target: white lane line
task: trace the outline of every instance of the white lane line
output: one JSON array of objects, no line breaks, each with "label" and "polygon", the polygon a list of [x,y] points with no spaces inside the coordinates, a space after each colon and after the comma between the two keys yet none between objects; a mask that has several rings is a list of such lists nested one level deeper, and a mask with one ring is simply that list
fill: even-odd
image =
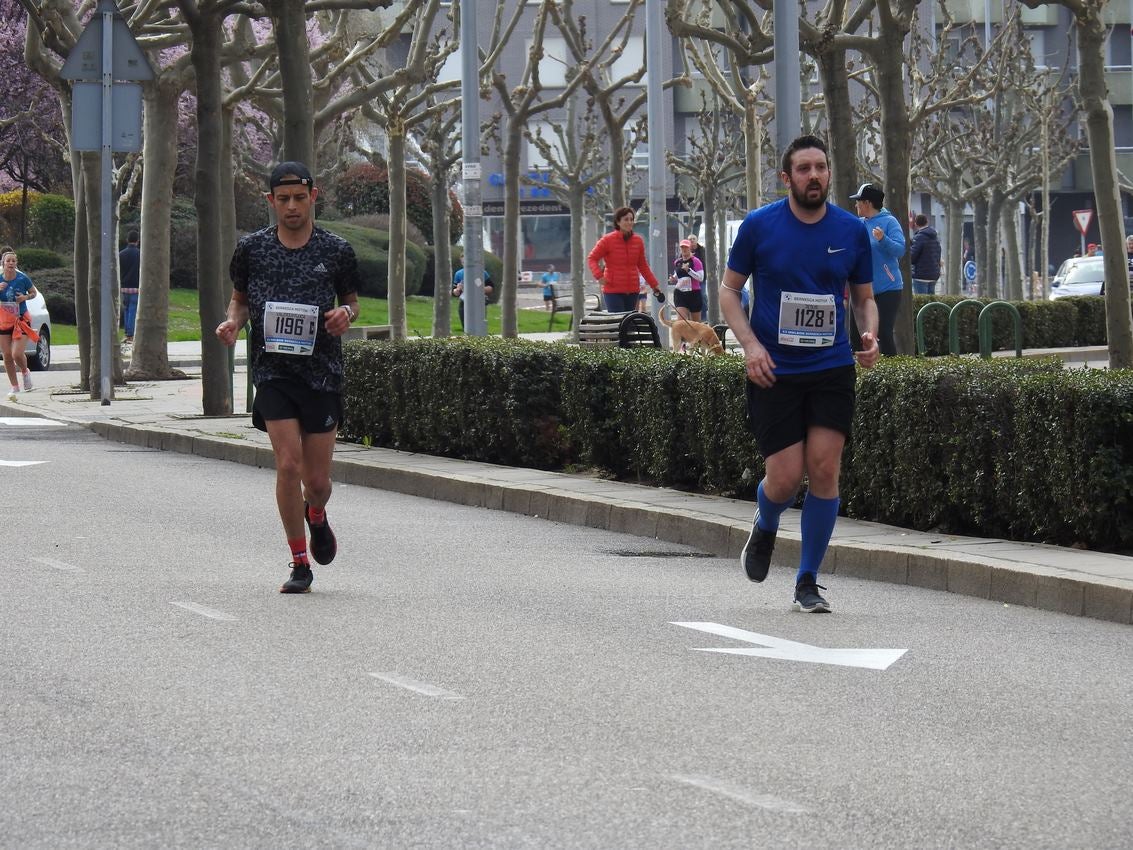
[{"label": "white lane line", "polygon": [[423,695],[441,699],[456,700],[464,699],[463,695],[437,687],[433,685],[417,681],[395,673],[385,672],[370,672],[368,675],[391,684]]},{"label": "white lane line", "polygon": [[46,461],[10,461],[0,460],[0,467],[23,467],[42,464],[46,463]]},{"label": "white lane line", "polygon": [[189,602],[171,601],[170,604],[184,609],[191,612],[213,619],[225,621],[236,621],[236,617],[221,611]]},{"label": "white lane line", "polygon": [[0,425],[13,426],[65,426],[66,423],[53,420],[36,417],[0,417]]},{"label": "white lane line", "polygon": [[83,568],[63,562],[48,558],[38,557],[33,557],[29,559],[34,562],[53,569],[66,572],[83,573],[87,572]]},{"label": "white lane line", "polygon": [[727,797],[750,807],[791,814],[801,814],[809,812],[808,808],[796,802],[766,794],[755,794],[744,788],[711,777],[703,776],[673,774],[668,777],[675,781]]}]

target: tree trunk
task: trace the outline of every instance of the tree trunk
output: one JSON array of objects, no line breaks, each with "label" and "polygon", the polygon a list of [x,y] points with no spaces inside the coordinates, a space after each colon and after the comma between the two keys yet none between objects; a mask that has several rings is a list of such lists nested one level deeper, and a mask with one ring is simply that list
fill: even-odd
[{"label": "tree trunk", "polygon": [[1105,278],[1106,323],[1110,368],[1133,368],[1133,320],[1131,316],[1123,216],[1119,191],[1113,132],[1113,111],[1107,95],[1105,75],[1105,46],[1108,30],[1100,16],[1098,8],[1094,8],[1090,18],[1078,18],[1079,78],[1079,92],[1085,116],[1093,185],[1104,258]]},{"label": "tree trunk", "polygon": [[[878,76],[885,172],[887,207],[897,220],[909,245],[908,202],[910,190],[910,175],[909,164],[912,153],[912,139],[904,86],[904,56],[902,48],[907,31],[892,23],[880,33],[881,48],[874,58],[878,66]],[[915,334],[909,253],[907,249],[900,261],[903,283],[903,292],[895,328],[895,339],[898,352],[902,354],[915,354]]]},{"label": "tree trunk", "polygon": [[[86,275],[88,339],[87,355],[89,366],[87,385],[91,400],[99,400],[102,396],[101,386],[102,368],[101,358],[102,328],[101,265],[102,261],[101,180],[101,159],[98,153],[82,153],[83,184],[86,203],[86,230],[83,238],[87,241],[88,262],[85,271]],[[113,376],[111,376],[111,397],[113,397]]]},{"label": "tree trunk", "polygon": [[977,272],[976,280],[978,284],[978,291],[981,296],[986,296],[990,291],[990,276],[989,266],[991,253],[988,247],[988,224],[989,218],[987,198],[981,197],[973,200],[973,247]]},{"label": "tree trunk", "polygon": [[846,51],[832,48],[816,56],[826,108],[829,138],[831,177],[831,195],[837,205],[845,208],[852,203],[848,199],[858,186],[856,126],[849,91],[849,81],[846,72]]},{"label": "tree trunk", "polygon": [[612,205],[614,209],[629,204],[627,185],[625,159],[625,150],[626,146],[622,123],[618,121],[608,102],[602,101],[601,110],[607,131],[609,145],[611,182],[610,187]]},{"label": "tree trunk", "polygon": [[[702,286],[706,287],[705,293],[708,297],[708,315],[702,318],[714,324],[716,320],[712,318],[714,312],[718,312],[718,291],[712,291],[716,288],[709,286],[709,281],[717,281],[716,266],[723,242],[720,236],[720,216],[723,211],[717,208],[717,190],[715,186],[705,186],[703,201],[705,232],[705,274]],[[672,270],[667,268],[666,275]]]},{"label": "tree trunk", "polygon": [[503,162],[505,185],[504,189],[503,280],[498,282],[501,293],[500,301],[502,316],[502,336],[512,338],[517,336],[518,235],[520,218],[520,152],[522,140],[522,127],[513,120],[508,122],[508,130],[504,145]]},{"label": "tree trunk", "polygon": [[314,130],[314,107],[312,77],[306,22],[305,2],[301,0],[275,0],[269,4],[278,54],[282,87],[283,131],[283,159],[302,162],[308,166],[317,183]]},{"label": "tree trunk", "polygon": [[569,337],[572,342],[577,342],[580,324],[586,312],[585,293],[585,284],[590,276],[584,255],[584,247],[582,235],[583,223],[585,215],[585,189],[580,181],[572,181],[570,188],[568,202],[571,220],[570,239],[570,272],[572,284],[572,323]]},{"label": "tree trunk", "polygon": [[451,300],[452,260],[448,187],[438,162],[434,160],[431,170],[431,187],[434,260],[434,308],[432,336],[437,339],[451,336]]},{"label": "tree trunk", "polygon": [[947,227],[947,249],[945,259],[945,281],[947,294],[957,296],[961,294],[964,281],[963,274],[963,216],[964,202],[958,199],[954,198],[948,200],[946,209]]},{"label": "tree trunk", "polygon": [[91,370],[91,329],[89,317],[89,284],[90,250],[88,234],[88,209],[85,160],[94,155],[90,153],[80,153],[72,158],[72,173],[76,210],[74,229],[74,251],[73,255],[75,307],[80,365],[80,385],[85,387],[89,385]]},{"label": "tree trunk", "polygon": [[194,183],[197,220],[197,248],[199,309],[202,356],[202,405],[205,416],[231,415],[233,408],[231,378],[227,348],[216,338],[215,329],[225,317],[227,304],[223,299],[221,251],[220,228],[220,177],[217,164],[221,162],[222,102],[220,67],[221,17],[211,14],[190,18],[193,39],[191,57],[196,79],[198,141]]},{"label": "tree trunk", "polygon": [[749,86],[745,103],[744,127],[746,196],[746,209],[755,209],[762,205],[762,142],[763,126],[757,111],[756,92]]},{"label": "tree trunk", "polygon": [[404,340],[407,336],[406,297],[406,183],[405,162],[406,140],[404,123],[397,117],[391,115],[388,120],[387,131],[389,146],[389,160],[388,165],[390,224],[388,256],[388,299],[389,319],[393,340]]},{"label": "tree trunk", "polygon": [[1004,203],[1001,212],[1001,224],[1005,249],[1005,273],[1003,292],[1008,301],[1022,301],[1024,296],[1023,272],[1020,262],[1020,252],[1017,225],[1017,204],[1013,202]]},{"label": "tree trunk", "polygon": [[145,87],[144,133],[144,159],[141,195],[140,245],[142,249],[139,276],[140,287],[133,352],[129,374],[132,378],[158,380],[173,377],[168,360],[168,318],[171,253],[170,247],[171,225],[170,219],[178,149],[176,135],[166,129],[177,125],[178,103],[182,87],[159,79],[154,85]]},{"label": "tree trunk", "polygon": [[1000,221],[1005,200],[998,189],[993,188],[988,203],[986,226],[987,233],[986,242],[986,247],[988,258],[987,270],[984,276],[986,280],[986,288],[981,289],[981,294],[989,298],[1001,298],[1001,254]]}]

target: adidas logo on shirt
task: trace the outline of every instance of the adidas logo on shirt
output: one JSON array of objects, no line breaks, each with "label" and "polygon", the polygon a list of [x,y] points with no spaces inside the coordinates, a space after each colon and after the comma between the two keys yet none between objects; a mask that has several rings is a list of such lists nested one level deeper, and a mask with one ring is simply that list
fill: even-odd
[{"label": "adidas logo on shirt", "polygon": [[321,261],[314,269],[313,271],[316,272],[326,273],[328,271]]}]

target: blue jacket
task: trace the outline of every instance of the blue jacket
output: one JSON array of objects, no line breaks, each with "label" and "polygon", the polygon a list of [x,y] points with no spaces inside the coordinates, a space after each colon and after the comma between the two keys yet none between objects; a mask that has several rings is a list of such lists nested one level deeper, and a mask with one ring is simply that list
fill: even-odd
[{"label": "blue jacket", "polygon": [[[877,293],[903,289],[903,282],[899,262],[906,250],[906,242],[899,222],[886,208],[882,208],[876,215],[862,221],[868,233],[872,256],[873,274],[873,291]],[[875,227],[879,227],[885,232],[881,240],[875,239],[872,232]]]}]

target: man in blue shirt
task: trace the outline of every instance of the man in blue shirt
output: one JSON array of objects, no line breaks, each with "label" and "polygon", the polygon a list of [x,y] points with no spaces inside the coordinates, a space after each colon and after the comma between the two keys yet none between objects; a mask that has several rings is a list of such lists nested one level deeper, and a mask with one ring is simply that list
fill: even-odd
[{"label": "man in blue shirt", "polygon": [[[831,177],[824,142],[810,135],[795,139],[783,155],[781,178],[788,191],[787,197],[749,213],[738,230],[721,283],[721,307],[729,328],[745,353],[747,416],[765,460],[765,478],[759,483],[753,528],[740,557],[749,580],[761,582],[767,575],[781,515],[794,501],[805,473],[809,484],[802,511],[801,557],[793,604],[804,612],[829,612],[830,604],[820,595],[817,577],[838,514],[840,462],[854,413],[856,370],[846,328],[844,299],[847,287],[857,326],[863,330],[857,362],[868,368],[876,364],[878,316],[871,285],[871,252],[868,234],[855,216],[827,203]],[[749,276],[754,282],[750,321],[744,314],[740,293]]]},{"label": "man in blue shirt", "polygon": [[878,333],[881,355],[892,356],[897,354],[894,332],[904,286],[899,263],[906,250],[906,242],[900,223],[883,205],[884,191],[878,184],[867,183],[861,185],[856,193],[849,197],[855,202],[856,209],[870,236],[873,268],[872,277],[873,292],[879,315]]}]

